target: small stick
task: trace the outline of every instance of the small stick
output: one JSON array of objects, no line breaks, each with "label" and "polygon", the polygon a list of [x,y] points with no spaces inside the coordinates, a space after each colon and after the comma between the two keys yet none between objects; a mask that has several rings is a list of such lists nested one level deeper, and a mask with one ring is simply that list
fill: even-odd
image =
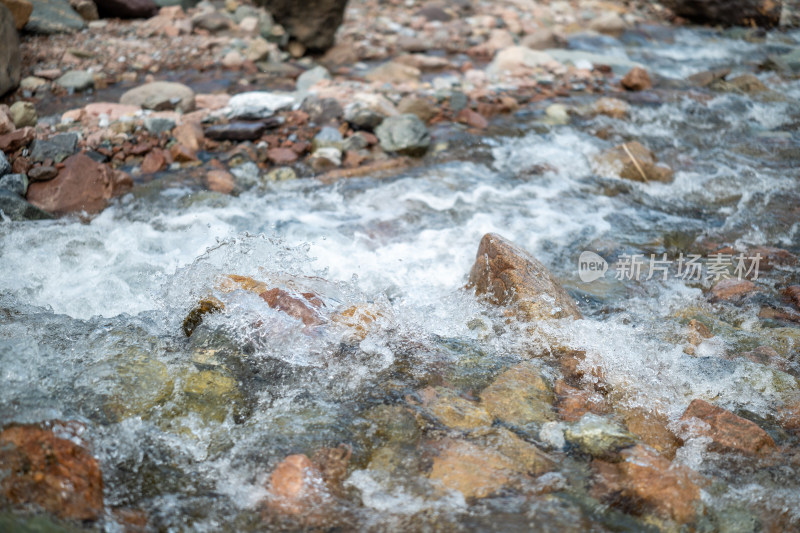
[{"label": "small stick", "polygon": [[647,176],[641,167],[639,163],[627,146],[627,143],[623,143],[622,146],[626,153],[628,155],[643,179],[644,182],[648,182]]}]

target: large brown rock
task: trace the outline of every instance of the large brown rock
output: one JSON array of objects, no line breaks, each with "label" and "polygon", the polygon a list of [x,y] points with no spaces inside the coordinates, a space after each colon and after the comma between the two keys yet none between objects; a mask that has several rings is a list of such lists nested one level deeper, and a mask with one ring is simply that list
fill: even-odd
[{"label": "large brown rock", "polygon": [[511,459],[493,450],[460,440],[448,440],[442,443],[439,455],[434,458],[429,478],[439,483],[443,488],[461,492],[465,498],[483,498],[499,490],[511,482],[513,473],[518,469]]},{"label": "large brown rock", "polygon": [[697,473],[684,466],[675,464],[645,445],[637,445],[620,452],[621,461],[616,464],[598,460],[593,461],[592,466],[594,482],[591,492],[593,496],[610,503],[620,505],[624,508],[634,508],[644,511],[651,510],[662,517],[674,520],[679,523],[688,523],[693,522],[700,504],[700,487],[703,480]]},{"label": "large brown rock", "polygon": [[132,186],[132,181],[127,174],[113,170],[109,167],[93,160],[84,154],[75,154],[64,161],[64,167],[56,178],[48,181],[32,183],[27,192],[27,200],[35,206],[53,214],[64,214],[83,210],[89,213],[96,213],[104,209],[111,198],[124,193]]},{"label": "large brown rock", "polygon": [[19,40],[15,24],[15,20],[10,10],[0,2],[0,96],[17,87],[19,83],[21,74],[21,63],[19,45]]},{"label": "large brown rock", "polygon": [[488,233],[482,238],[475,261],[469,276],[468,288],[474,288],[478,296],[485,295],[489,301],[497,305],[506,306],[519,318],[525,320],[535,320],[570,317],[581,318],[581,313],[576,303],[550,273],[545,266],[521,248],[497,234]]},{"label": "large brown rock", "polygon": [[97,10],[101,18],[121,18],[125,19],[138,18],[148,18],[156,15],[159,9],[158,5],[152,0],[94,0],[97,6]]},{"label": "large brown rock", "polygon": [[334,46],[335,32],[342,22],[347,0],[309,0],[302,2],[295,0],[258,0],[256,3],[266,8],[273,16],[276,21],[285,27],[293,38],[303,44],[310,52],[322,52]]},{"label": "large brown rock", "polygon": [[64,519],[79,520],[97,520],[103,513],[103,481],[98,463],[85,446],[79,445],[80,435],[84,429],[81,423],[54,421],[40,425],[12,425],[0,432],[0,463],[4,476],[0,481],[0,499],[12,504],[35,505]]},{"label": "large brown rock", "polygon": [[33,6],[30,0],[0,0],[0,4],[4,4],[10,11],[15,22],[16,29],[21,30],[28,21],[33,10]]},{"label": "large brown rock", "polygon": [[779,24],[781,15],[781,1],[771,0],[664,0],[662,3],[676,14],[693,22],[724,25],[725,26],[750,26],[754,25],[772,27]]},{"label": "large brown rock", "polygon": [[749,454],[764,454],[774,449],[776,445],[773,439],[762,429],[757,425],[722,408],[708,403],[700,399],[694,399],[680,419],[688,423],[697,418],[701,423],[694,429],[698,434],[712,438],[711,449],[718,451],[737,451]]}]

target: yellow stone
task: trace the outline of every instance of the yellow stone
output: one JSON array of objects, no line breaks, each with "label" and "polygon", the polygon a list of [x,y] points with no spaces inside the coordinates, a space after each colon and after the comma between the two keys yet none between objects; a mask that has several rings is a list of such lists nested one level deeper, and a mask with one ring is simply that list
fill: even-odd
[{"label": "yellow stone", "polygon": [[467,431],[482,427],[491,427],[493,419],[481,405],[458,396],[451,391],[440,389],[428,407],[431,413],[442,423],[449,428],[461,431]]},{"label": "yellow stone", "polygon": [[543,376],[539,367],[533,363],[525,362],[510,368],[497,377],[481,394],[481,401],[486,409],[494,418],[513,425],[523,425],[531,423],[542,423],[555,420],[556,416],[552,408],[553,394],[550,385]]},{"label": "yellow stone", "polygon": [[429,480],[438,481],[443,488],[461,492],[465,498],[482,498],[490,495],[511,482],[515,467],[511,460],[498,452],[475,445],[466,441],[448,441],[438,456],[434,458]]}]

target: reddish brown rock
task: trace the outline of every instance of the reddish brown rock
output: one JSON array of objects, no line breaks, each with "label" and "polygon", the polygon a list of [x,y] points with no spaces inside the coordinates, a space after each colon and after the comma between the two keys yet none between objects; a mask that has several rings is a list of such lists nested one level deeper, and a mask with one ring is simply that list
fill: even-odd
[{"label": "reddish brown rock", "polygon": [[622,412],[628,430],[665,457],[673,460],[676,450],[680,447],[680,442],[676,435],[668,428],[669,421],[667,417],[655,410],[639,408],[625,410]]},{"label": "reddish brown rock", "polygon": [[711,290],[710,297],[711,301],[727,301],[737,299],[757,290],[757,286],[749,280],[740,280],[731,278],[721,280],[714,285]]},{"label": "reddish brown rock", "polygon": [[563,380],[557,380],[554,387],[554,392],[558,398],[557,407],[558,412],[561,419],[568,422],[574,422],[578,420],[585,414],[589,412],[596,414],[604,414],[608,412],[608,407],[603,396],[598,393],[592,391],[575,388],[570,386]]},{"label": "reddish brown rock", "polygon": [[197,155],[195,151],[183,145],[178,143],[171,146],[169,152],[172,159],[176,162],[183,163],[188,162],[197,161]]},{"label": "reddish brown rock", "polygon": [[235,184],[234,177],[229,172],[222,170],[210,170],[207,174],[207,181],[209,190],[225,194],[229,194],[235,189]]},{"label": "reddish brown rock", "polygon": [[204,141],[204,132],[202,126],[196,122],[185,122],[173,129],[172,134],[179,144],[180,144],[194,152],[200,151]]},{"label": "reddish brown rock", "polygon": [[762,429],[754,423],[738,416],[722,408],[708,403],[700,399],[694,399],[681,418],[682,421],[691,423],[695,419],[704,422],[693,429],[700,435],[710,437],[713,442],[711,449],[719,451],[737,451],[749,454],[763,454],[768,453],[776,447],[774,440]]},{"label": "reddish brown rock", "polygon": [[59,214],[81,211],[96,213],[104,209],[110,199],[127,191],[133,184],[128,174],[115,172],[109,167],[95,161],[81,152],[66,159],[57,177],[48,181],[31,183],[28,189],[27,196],[28,201],[39,208],[52,213]]},{"label": "reddish brown rock", "polygon": [[581,318],[581,314],[575,302],[544,266],[524,250],[501,236],[489,233],[485,235],[481,240],[475,262],[469,276],[468,288],[474,288],[477,296],[485,295],[490,302],[496,305],[507,306],[512,313],[524,320],[535,320],[570,317]]},{"label": "reddish brown rock", "polygon": [[797,265],[798,261],[797,257],[793,254],[783,249],[771,247],[756,247],[747,252],[747,257],[754,257],[759,256],[758,267],[759,271],[767,271],[771,270],[777,266],[792,266]]},{"label": "reddish brown rock", "polygon": [[160,149],[154,149],[147,154],[144,159],[141,166],[141,171],[144,173],[152,173],[160,171],[164,166],[166,162],[164,151]]},{"label": "reddish brown rock", "polygon": [[620,452],[622,461],[618,466],[624,494],[651,506],[657,513],[681,523],[692,522],[697,512],[697,505],[700,501],[700,489],[697,476],[693,471],[685,467],[671,463],[670,461],[644,445],[637,445]]},{"label": "reddish brown rock", "polygon": [[26,146],[32,142],[35,138],[35,129],[32,127],[26,127],[0,136],[0,150],[9,153],[13,152],[24,146]]},{"label": "reddish brown rock", "polygon": [[282,311],[289,315],[299,319],[307,326],[321,325],[322,321],[318,313],[314,308],[314,296],[309,294],[303,294],[303,299],[294,297],[284,290],[277,288],[273,288],[260,293],[259,296],[266,301],[271,308]]},{"label": "reddish brown rock", "polygon": [[460,111],[456,117],[457,122],[462,123],[474,128],[481,129],[485,129],[489,124],[486,118],[480,114],[468,108],[465,108]]},{"label": "reddish brown rock", "polygon": [[274,470],[269,480],[267,506],[269,510],[283,514],[299,515],[309,512],[315,507],[320,505],[329,497],[326,485],[321,472],[306,455],[299,454],[286,457]]},{"label": "reddish brown rock", "polygon": [[634,67],[624,76],[620,82],[623,88],[629,91],[643,91],[652,88],[652,82],[648,72],[644,69],[640,67]]},{"label": "reddish brown rock", "polygon": [[800,285],[794,285],[785,288],[781,292],[785,299],[792,304],[795,308],[800,309]]},{"label": "reddish brown rock", "polygon": [[80,436],[85,428],[77,422],[52,421],[41,425],[12,425],[0,432],[0,462],[4,475],[0,482],[0,496],[12,504],[34,504],[64,519],[86,521],[99,519],[103,512],[103,484],[101,472],[97,461],[82,443]]},{"label": "reddish brown rock", "polygon": [[298,154],[293,149],[287,148],[272,148],[267,151],[267,158],[273,163],[277,165],[287,165],[295,162],[298,158]]}]

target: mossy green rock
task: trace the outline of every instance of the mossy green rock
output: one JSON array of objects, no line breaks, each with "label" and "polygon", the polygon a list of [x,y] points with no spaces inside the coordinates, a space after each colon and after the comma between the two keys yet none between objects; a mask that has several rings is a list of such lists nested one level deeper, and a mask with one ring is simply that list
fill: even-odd
[{"label": "mossy green rock", "polygon": [[620,449],[635,444],[637,438],[618,424],[608,419],[589,413],[584,416],[565,431],[565,438],[572,444],[578,446],[581,450],[594,456],[603,456],[615,452]]}]

